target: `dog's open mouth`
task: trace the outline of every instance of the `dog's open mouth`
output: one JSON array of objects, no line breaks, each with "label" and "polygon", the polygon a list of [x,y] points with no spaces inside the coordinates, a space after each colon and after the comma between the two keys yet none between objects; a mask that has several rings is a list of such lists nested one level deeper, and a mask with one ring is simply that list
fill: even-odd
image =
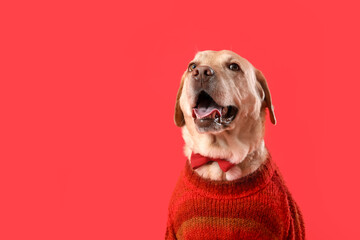
[{"label": "dog's open mouth", "polygon": [[199,130],[203,132],[211,130],[220,130],[220,126],[226,126],[232,122],[237,114],[238,110],[235,106],[221,106],[216,103],[211,96],[204,91],[201,91],[198,97],[195,108],[193,108],[192,115],[197,126]]}]

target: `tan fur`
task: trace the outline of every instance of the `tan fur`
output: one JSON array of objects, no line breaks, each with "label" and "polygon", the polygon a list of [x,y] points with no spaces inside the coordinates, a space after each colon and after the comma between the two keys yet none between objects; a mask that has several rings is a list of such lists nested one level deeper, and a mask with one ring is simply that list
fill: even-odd
[{"label": "tan fur", "polygon": [[[256,69],[245,59],[230,51],[224,50],[222,51],[208,51],[198,52],[193,61],[199,65],[206,65],[211,67],[217,73],[217,87],[216,92],[213,97],[219,105],[225,106],[232,105],[236,106],[239,110],[236,117],[230,124],[228,128],[215,132],[199,133],[196,128],[192,114],[192,104],[196,97],[190,83],[191,79],[189,72],[185,71],[183,75],[177,97],[175,109],[175,122],[177,126],[182,127],[182,133],[185,143],[184,152],[191,162],[190,156],[192,152],[213,158],[220,158],[225,159],[237,165],[224,174],[216,162],[200,167],[196,171],[202,177],[214,180],[234,180],[247,175],[253,172],[266,160],[268,153],[265,147],[264,139],[265,107],[269,108],[271,121],[275,124],[276,120],[272,104],[270,92],[265,79],[261,72]],[[242,69],[241,73],[236,74],[228,70],[226,67],[229,62],[238,64]]]}]

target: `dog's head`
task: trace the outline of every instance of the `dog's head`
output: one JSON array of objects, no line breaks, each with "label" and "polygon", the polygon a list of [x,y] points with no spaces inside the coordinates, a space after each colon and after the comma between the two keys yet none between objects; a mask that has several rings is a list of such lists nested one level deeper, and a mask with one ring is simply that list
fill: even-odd
[{"label": "dog's head", "polygon": [[[234,160],[232,162],[240,162],[242,157],[238,157],[226,150],[230,143],[235,138],[243,144],[248,145],[252,145],[248,142],[258,143],[263,138],[265,109],[267,107],[270,113],[270,119],[274,125],[276,121],[270,93],[267,83],[262,73],[256,69],[245,59],[230,51],[224,50],[222,51],[208,51],[198,52],[195,57],[189,64],[182,78],[176,101],[175,112],[175,121],[176,125],[183,128],[183,135],[187,146],[193,151],[212,157],[226,157]],[[257,134],[256,139],[248,134]],[[251,146],[249,146],[249,153]]]}]

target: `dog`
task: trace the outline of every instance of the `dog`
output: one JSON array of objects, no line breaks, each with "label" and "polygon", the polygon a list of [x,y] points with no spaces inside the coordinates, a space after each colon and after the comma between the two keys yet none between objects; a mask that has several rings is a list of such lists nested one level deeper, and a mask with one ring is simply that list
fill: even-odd
[{"label": "dog", "polygon": [[271,122],[275,125],[276,119],[269,88],[265,76],[248,61],[232,51],[224,50],[220,51],[206,51],[198,52],[188,66],[182,77],[176,99],[174,119],[177,126],[181,128],[185,144],[184,151],[186,158],[186,165],[181,174],[170,201],[169,213],[165,239],[305,239],[305,230],[302,215],[297,204],[293,199],[267,149],[264,141],[266,110],[268,108]]}]

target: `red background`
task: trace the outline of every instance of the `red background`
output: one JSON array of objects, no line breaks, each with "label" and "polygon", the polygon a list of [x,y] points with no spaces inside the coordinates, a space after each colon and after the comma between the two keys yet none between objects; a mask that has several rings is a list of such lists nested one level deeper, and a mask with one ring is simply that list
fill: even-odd
[{"label": "red background", "polygon": [[359,37],[359,7],[355,1],[221,1],[216,4],[206,1],[82,1],[2,1],[0,8],[1,39],[0,64],[1,163],[0,172],[0,239],[164,239],[168,202],[178,176],[184,165],[180,130],[172,123],[175,98],[181,75],[197,50],[211,50],[230,49],[245,57],[264,73],[268,80],[279,125],[272,126],[268,118],[266,142],[305,218],[308,239],[359,239],[359,166],[358,139],[359,133],[358,90],[360,86],[358,73]]}]

